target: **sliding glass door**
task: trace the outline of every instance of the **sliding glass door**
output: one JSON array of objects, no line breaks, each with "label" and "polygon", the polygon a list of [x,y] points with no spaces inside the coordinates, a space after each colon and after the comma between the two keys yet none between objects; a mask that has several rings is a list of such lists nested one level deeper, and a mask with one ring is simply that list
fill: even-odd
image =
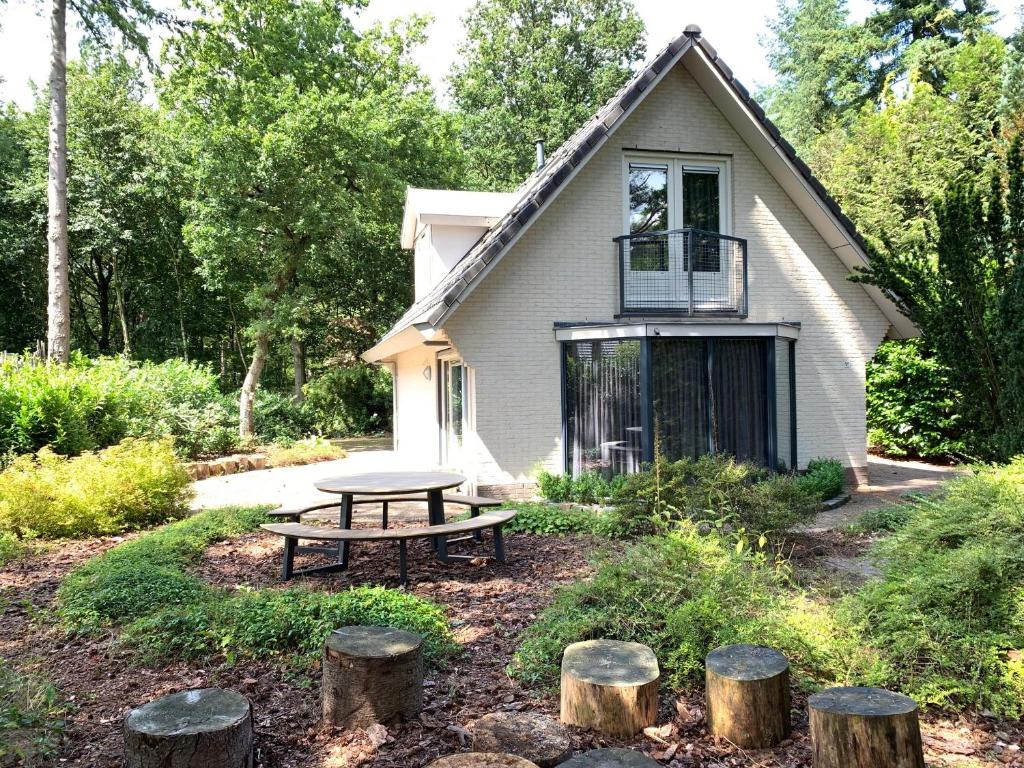
[{"label": "sliding glass door", "polygon": [[[567,469],[575,475],[596,469],[608,475],[631,472],[652,458],[656,447],[669,460],[723,452],[741,460],[773,467],[790,462],[790,455],[778,456],[778,432],[784,432],[784,445],[791,450],[795,410],[790,404],[792,366],[785,363],[784,371],[775,371],[777,340],[773,337],[750,338],[654,338],[571,342],[565,343],[564,374],[566,449]],[[775,389],[779,381],[786,382],[784,413],[788,421],[777,430],[778,399]]]}]

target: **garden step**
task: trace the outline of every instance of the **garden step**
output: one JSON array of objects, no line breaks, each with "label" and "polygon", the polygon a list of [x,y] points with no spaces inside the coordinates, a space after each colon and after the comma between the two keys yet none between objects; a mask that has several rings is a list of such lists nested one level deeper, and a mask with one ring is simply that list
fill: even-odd
[{"label": "garden step", "polygon": [[790,735],[790,706],[789,663],[785,656],[773,649],[757,645],[739,644],[717,648],[706,657],[706,691],[708,724],[710,732],[742,748],[761,749],[776,745]]},{"label": "garden step", "polygon": [[565,649],[561,667],[561,722],[591,729],[610,736],[631,737],[656,722],[658,701],[657,697],[660,672],[657,659],[650,648],[642,644],[601,639],[574,643]]},{"label": "garden step", "polygon": [[551,768],[560,764],[571,755],[571,742],[568,730],[559,723],[548,717],[534,713],[498,712],[484,715],[473,726],[473,749],[482,752],[494,752],[514,754],[531,761],[541,768]]},{"label": "garden step", "polygon": [[367,626],[350,626],[333,631],[325,642],[323,665],[322,700],[324,722],[346,728],[366,727],[379,723],[387,724],[396,720],[408,720],[416,716],[422,709],[424,664],[423,657],[423,638],[416,634],[394,628]]},{"label": "garden step", "polygon": [[603,748],[589,751],[567,761],[561,764],[558,768],[660,768],[661,764],[639,751],[621,748]]},{"label": "garden step", "polygon": [[876,688],[860,687],[838,687],[823,691],[810,697],[808,705],[814,768],[925,768],[916,702],[908,696]]},{"label": "garden step", "polygon": [[163,697],[131,711],[124,721],[125,761],[126,768],[162,768],[169,765],[178,768],[251,768],[253,757],[253,718],[251,702],[237,692],[216,688],[185,691]]},{"label": "garden step", "polygon": [[474,753],[462,753],[440,758],[429,764],[428,768],[539,768],[532,761],[510,754],[472,752]]}]

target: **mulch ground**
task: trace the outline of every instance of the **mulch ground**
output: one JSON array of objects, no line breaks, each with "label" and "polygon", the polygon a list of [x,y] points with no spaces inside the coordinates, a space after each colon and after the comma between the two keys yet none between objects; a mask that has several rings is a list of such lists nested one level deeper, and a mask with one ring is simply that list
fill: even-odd
[{"label": "mulch ground", "polygon": [[[507,565],[442,565],[429,556],[424,542],[410,549],[411,592],[447,606],[464,652],[447,669],[432,672],[426,684],[424,712],[412,723],[348,733],[319,726],[319,671],[289,669],[263,662],[203,667],[176,664],[156,669],[138,667],[109,637],[87,640],[69,639],[56,628],[49,612],[60,580],[74,566],[122,540],[110,539],[73,542],[29,557],[0,570],[0,656],[13,666],[47,674],[73,706],[60,765],[112,767],[121,765],[121,720],[130,708],[177,690],[215,685],[242,690],[255,703],[259,746],[256,764],[262,768],[300,766],[398,768],[420,768],[441,755],[468,750],[473,720],[489,712],[531,710],[558,716],[555,697],[535,698],[504,674],[521,632],[545,606],[558,586],[587,576],[589,553],[606,543],[589,539],[509,535]],[[573,733],[577,749],[619,745],[637,747],[669,766],[792,768],[811,766],[804,699],[794,700],[794,737],[776,749],[749,753],[712,739],[706,734],[700,695],[662,698],[658,732],[623,744],[581,732]],[[953,718],[928,716],[922,726],[930,766],[1024,766],[1021,756],[1022,725],[981,716]],[[254,533],[210,548],[198,570],[205,579],[225,587],[275,585],[281,548],[278,539]],[[367,583],[397,585],[397,553],[385,544],[356,544],[348,573],[297,580],[317,589],[336,590]],[[826,538],[817,542],[802,540],[794,557],[801,566],[830,553],[850,554],[850,541]]]}]

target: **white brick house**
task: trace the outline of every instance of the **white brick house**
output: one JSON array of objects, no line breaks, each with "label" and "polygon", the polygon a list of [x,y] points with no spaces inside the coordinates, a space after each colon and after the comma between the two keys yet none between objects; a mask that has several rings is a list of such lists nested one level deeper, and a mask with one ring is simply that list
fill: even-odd
[{"label": "white brick house", "polygon": [[409,190],[402,245],[415,250],[416,303],[364,358],[391,367],[395,382],[395,448],[400,453],[459,469],[480,487],[530,484],[537,470],[626,472],[652,457],[656,442],[669,457],[721,451],[772,466],[802,467],[815,456],[838,457],[859,477],[866,466],[865,364],[884,337],[914,335],[915,329],[878,290],[847,280],[853,268],[866,264],[867,253],[855,229],[696,28],[689,28],[633,79],[514,194]]}]

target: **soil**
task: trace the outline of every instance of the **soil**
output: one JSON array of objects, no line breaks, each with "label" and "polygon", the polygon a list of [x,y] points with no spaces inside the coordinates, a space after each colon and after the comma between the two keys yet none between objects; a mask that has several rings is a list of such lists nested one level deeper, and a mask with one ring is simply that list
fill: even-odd
[{"label": "soil", "polygon": [[[557,697],[536,698],[504,674],[521,632],[550,600],[555,587],[587,576],[589,552],[608,543],[589,539],[511,535],[507,537],[509,561],[504,566],[492,563],[444,565],[431,558],[425,545],[410,548],[410,591],[447,607],[464,652],[445,669],[431,672],[426,682],[424,711],[414,722],[348,733],[320,726],[319,671],[290,669],[268,663],[213,664],[205,667],[176,664],[154,669],[135,666],[109,637],[85,640],[69,639],[58,630],[50,612],[57,586],[69,569],[124,539],[101,539],[64,543],[6,566],[0,573],[0,595],[4,609],[0,625],[0,656],[14,666],[47,674],[73,706],[58,765],[113,768],[121,764],[121,721],[130,708],[179,690],[216,685],[241,690],[256,704],[258,767],[321,766],[325,768],[420,768],[439,756],[469,749],[472,721],[489,712],[531,710],[557,716]],[[662,696],[658,730],[625,743],[573,730],[577,750],[619,745],[637,747],[669,766],[810,767],[804,698],[794,700],[794,737],[775,749],[749,753],[707,736],[702,698],[698,695]],[[979,714],[967,717],[927,716],[922,724],[929,766],[1024,766],[1021,749],[1024,726]],[[198,570],[205,579],[225,587],[263,587],[276,583],[281,543],[266,534],[251,534],[209,548]],[[381,583],[396,587],[397,553],[383,544],[359,544],[353,548],[352,568],[344,574],[296,580],[316,589],[339,590],[358,584]],[[792,553],[795,567],[811,569],[821,557],[855,557],[867,543],[833,532],[799,538]]]}]

